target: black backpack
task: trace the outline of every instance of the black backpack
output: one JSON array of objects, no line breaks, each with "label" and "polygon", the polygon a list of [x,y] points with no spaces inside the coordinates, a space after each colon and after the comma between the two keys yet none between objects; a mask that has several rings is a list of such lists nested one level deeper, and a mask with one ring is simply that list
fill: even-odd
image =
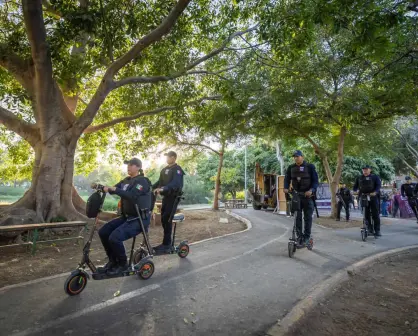
[{"label": "black backpack", "polygon": [[88,218],[96,218],[100,212],[103,204],[104,198],[105,193],[97,192],[95,192],[88,198],[86,206],[86,214]]}]

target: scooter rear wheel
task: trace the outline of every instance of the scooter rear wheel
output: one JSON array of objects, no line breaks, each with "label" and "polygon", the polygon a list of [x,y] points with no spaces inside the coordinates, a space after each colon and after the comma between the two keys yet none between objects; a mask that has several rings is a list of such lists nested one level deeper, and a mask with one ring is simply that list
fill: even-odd
[{"label": "scooter rear wheel", "polygon": [[296,250],[296,246],[293,242],[289,242],[288,245],[288,252],[289,258],[292,258]]},{"label": "scooter rear wheel", "polygon": [[365,242],[367,239],[367,231],[364,229],[362,229],[361,232],[362,241]]},{"label": "scooter rear wheel", "polygon": [[143,265],[142,266],[137,273],[140,279],[147,280],[151,278],[155,270],[155,268],[154,263],[150,260]]},{"label": "scooter rear wheel", "polygon": [[178,252],[179,253],[177,253],[180,258],[186,258],[188,255],[190,250],[189,245],[185,245],[187,244],[180,246]]},{"label": "scooter rear wheel", "polygon": [[65,292],[70,296],[74,296],[79,294],[83,291],[87,284],[87,276],[81,272],[77,274],[71,274],[67,279],[65,283],[64,288]]}]

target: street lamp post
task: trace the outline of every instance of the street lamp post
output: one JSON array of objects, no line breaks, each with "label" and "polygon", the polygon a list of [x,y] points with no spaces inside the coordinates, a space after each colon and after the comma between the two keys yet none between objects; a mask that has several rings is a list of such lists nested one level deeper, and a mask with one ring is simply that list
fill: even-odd
[{"label": "street lamp post", "polygon": [[244,166],[245,174],[245,178],[244,176],[245,184],[245,188],[244,192],[245,198],[245,204],[247,204],[247,144],[245,147],[245,158],[244,162],[245,168]]}]

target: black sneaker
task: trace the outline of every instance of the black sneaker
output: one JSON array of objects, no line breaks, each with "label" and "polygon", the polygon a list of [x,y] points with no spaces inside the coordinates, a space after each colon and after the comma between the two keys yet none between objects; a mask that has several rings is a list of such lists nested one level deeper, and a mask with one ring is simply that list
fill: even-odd
[{"label": "black sneaker", "polygon": [[340,218],[337,218],[336,221],[340,221]]},{"label": "black sneaker", "polygon": [[375,234],[376,237],[380,237],[383,235],[379,232],[381,231],[377,231]]},{"label": "black sneaker", "polygon": [[114,276],[118,275],[122,273],[128,269],[128,263],[126,262],[122,263],[120,263],[115,266],[112,268],[108,270],[107,270],[106,274],[110,276]]},{"label": "black sneaker", "polygon": [[164,245],[162,244],[158,246],[153,249],[158,253],[171,253],[172,251],[172,246],[170,245]]},{"label": "black sneaker", "polygon": [[117,265],[116,261],[112,260],[109,260],[106,264],[97,268],[97,273],[105,273],[109,270]]}]

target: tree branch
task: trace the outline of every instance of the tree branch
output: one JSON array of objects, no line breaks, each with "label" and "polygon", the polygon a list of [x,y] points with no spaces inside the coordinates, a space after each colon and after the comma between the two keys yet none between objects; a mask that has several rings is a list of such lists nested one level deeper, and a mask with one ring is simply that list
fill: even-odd
[{"label": "tree branch", "polygon": [[340,128],[340,135],[338,145],[337,163],[336,170],[334,174],[334,182],[338,182],[341,176],[343,167],[344,151],[344,142],[347,130],[346,129],[344,126]]},{"label": "tree branch", "polygon": [[416,52],[415,50],[409,50],[405,53],[404,53],[399,57],[385,65],[380,69],[371,76],[374,77],[375,77],[383,71],[400,61],[404,58]]},{"label": "tree branch", "polygon": [[62,17],[62,13],[55,8],[54,7],[49,1],[50,0],[42,0],[42,4],[46,12],[59,19],[60,18]]},{"label": "tree branch", "polygon": [[147,77],[143,76],[137,77],[128,77],[123,79],[116,82],[115,88],[130,84],[139,83],[155,83],[163,81],[169,81],[186,75],[193,74],[210,74],[217,75],[221,72],[227,71],[225,70],[220,70],[216,72],[211,72],[204,70],[189,71],[198,65],[215,56],[219,54],[225,50],[232,39],[236,37],[241,36],[255,30],[257,26],[253,27],[243,31],[239,31],[232,34],[226,39],[224,41],[220,47],[211,51],[211,52],[206,55],[199,58],[190,64],[186,65],[184,69],[178,72],[174,73],[170,75],[162,76],[155,76]]},{"label": "tree branch", "polygon": [[8,46],[0,43],[0,65],[8,71],[22,86],[28,93],[29,95],[33,95],[34,89],[33,81],[34,77],[33,66],[31,60],[25,60],[21,58],[10,50]]},{"label": "tree branch", "polygon": [[2,124],[8,129],[14,132],[23,138],[27,141],[34,147],[37,141],[39,141],[39,135],[36,126],[20,119],[12,112],[0,106],[0,124]]},{"label": "tree branch", "polygon": [[46,38],[46,30],[43,18],[42,5],[42,0],[22,0],[22,6],[26,31],[31,48],[31,52],[34,65],[35,81],[36,107],[35,112],[43,111],[38,116],[39,126],[41,133],[42,141],[45,141],[56,133],[55,129],[58,124],[68,128],[72,121],[67,114],[69,112],[63,107],[66,107],[62,94],[53,76],[53,69],[50,48]]},{"label": "tree branch", "polygon": [[87,134],[95,132],[115,125],[124,122],[131,121],[137,119],[141,117],[155,115],[172,110],[180,109],[180,108],[188,106],[195,105],[202,103],[203,101],[212,100],[212,101],[221,99],[221,96],[213,96],[211,97],[204,97],[197,100],[188,102],[181,106],[168,106],[162,107],[147,111],[139,112],[133,115],[119,118],[110,121],[99,125],[91,126],[87,127],[84,133]]},{"label": "tree branch", "polygon": [[75,127],[76,133],[80,134],[90,125],[106,97],[115,86],[113,79],[119,70],[140,55],[142,51],[159,40],[165,35],[169,33],[191,0],[179,0],[169,14],[158,27],[157,27],[139,41],[125,54],[112,63],[107,70],[100,84],[93,97],[80,117],[76,122]]},{"label": "tree branch", "polygon": [[218,155],[219,155],[221,154],[222,153],[214,149],[207,145],[199,143],[193,143],[176,140],[177,144],[188,146],[192,146],[205,148],[213,152]]}]

